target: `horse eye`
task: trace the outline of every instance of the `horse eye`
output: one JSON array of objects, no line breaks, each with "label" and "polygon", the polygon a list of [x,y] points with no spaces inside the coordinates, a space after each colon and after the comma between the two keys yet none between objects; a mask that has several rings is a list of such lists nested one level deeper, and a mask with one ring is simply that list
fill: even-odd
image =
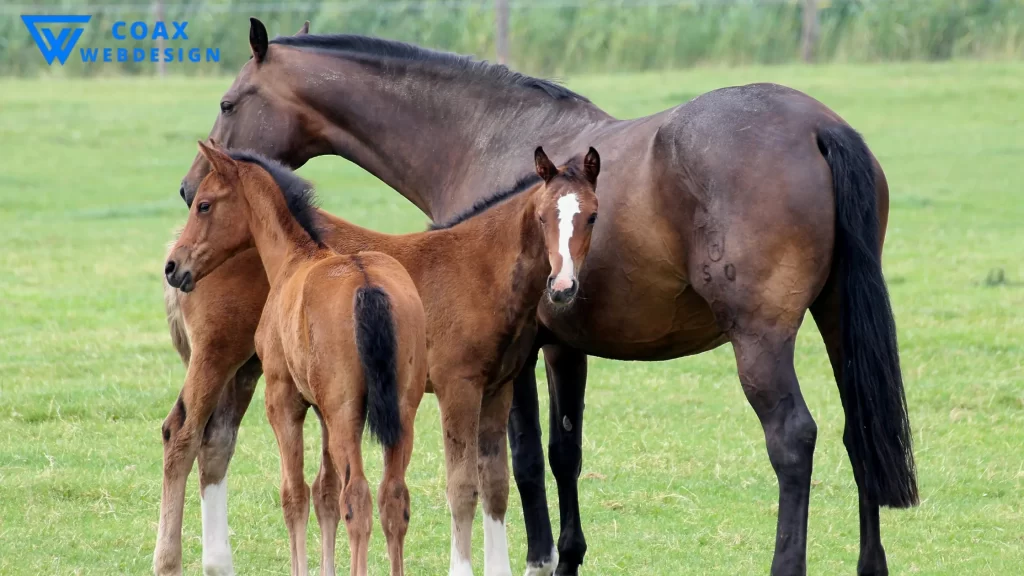
[{"label": "horse eye", "polygon": [[208,202],[201,202],[198,206],[198,212],[203,213],[205,213],[209,211],[210,207],[210,203]]},{"label": "horse eye", "polygon": [[234,108],[234,103],[227,101],[222,101],[220,104],[221,111],[226,114],[231,112]]},{"label": "horse eye", "polygon": [[587,221],[588,225],[593,225],[596,221],[597,217],[597,213],[594,213],[589,217]]},{"label": "horse eye", "polygon": [[540,223],[543,224],[547,223],[543,215],[538,217]]}]

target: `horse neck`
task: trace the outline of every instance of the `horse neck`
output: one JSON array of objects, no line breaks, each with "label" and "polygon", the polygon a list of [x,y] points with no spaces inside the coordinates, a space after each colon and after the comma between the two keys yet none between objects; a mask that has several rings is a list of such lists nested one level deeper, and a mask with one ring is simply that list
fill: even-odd
[{"label": "horse neck", "polygon": [[448,218],[471,206],[479,197],[496,189],[508,188],[533,169],[533,150],[540,144],[551,154],[567,157],[576,152],[589,130],[614,120],[591,103],[571,98],[557,100],[538,89],[514,85],[502,85],[498,80],[473,78],[472,73],[455,73],[434,62],[375,61],[372,56],[304,52],[297,96],[322,119],[319,138],[327,142],[325,147],[363,167],[411,201],[436,222]]},{"label": "horse neck", "polygon": [[[525,191],[498,205],[449,229],[399,235],[387,235],[363,228],[321,210],[318,216],[323,225],[324,241],[334,250],[343,253],[353,253],[367,250],[385,252],[400,261],[420,287],[433,286],[448,290],[450,284],[433,282],[427,279],[439,273],[464,272],[483,278],[509,279],[507,283],[499,281],[488,294],[495,300],[505,303],[506,319],[511,322],[520,319],[538,304],[551,268],[543,243],[543,236],[534,218],[526,214],[532,203],[531,191]],[[425,303],[430,295],[424,295]]]},{"label": "horse neck", "polygon": [[265,189],[259,184],[244,184],[242,188],[247,207],[246,219],[269,281],[273,285],[283,268],[299,259],[307,259],[318,251],[318,246],[302,228],[291,214],[281,193],[277,190]]},{"label": "horse neck", "polygon": [[486,270],[473,273],[508,281],[498,281],[489,294],[496,300],[505,303],[506,321],[513,322],[520,320],[537,307],[550,273],[550,264],[543,240],[543,233],[533,216],[534,194],[542,187],[537,187],[519,194],[502,203],[447,230],[426,233],[441,235],[463,262],[474,263]]}]

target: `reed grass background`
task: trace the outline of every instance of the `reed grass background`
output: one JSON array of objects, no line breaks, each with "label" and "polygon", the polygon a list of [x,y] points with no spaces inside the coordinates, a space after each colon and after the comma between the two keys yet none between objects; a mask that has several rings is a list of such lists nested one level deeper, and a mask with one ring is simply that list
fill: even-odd
[{"label": "reed grass background", "polygon": [[[777,64],[798,60],[804,4],[801,0],[510,0],[510,62],[526,73],[566,75],[599,72],[669,69],[699,65]],[[351,0],[347,1],[293,0],[283,2],[215,0],[163,1],[166,20],[188,20],[189,46],[221,47],[220,64],[169,64],[168,72],[190,74],[234,73],[247,55],[236,47],[247,43],[248,16],[261,17],[271,34],[293,34],[307,18],[315,33],[356,33],[381,36],[493,60],[495,49],[494,0]],[[816,54],[819,62],[859,62],[964,59],[1024,59],[1024,0],[822,0],[818,2],[820,33]],[[154,20],[152,3],[145,0],[99,1],[45,0],[19,3],[0,5],[0,75],[36,75],[153,74],[156,66],[149,62],[83,66],[76,51],[65,67],[46,65],[20,18],[21,13],[90,14],[94,16],[77,46],[112,46],[110,27],[116,21]]]}]

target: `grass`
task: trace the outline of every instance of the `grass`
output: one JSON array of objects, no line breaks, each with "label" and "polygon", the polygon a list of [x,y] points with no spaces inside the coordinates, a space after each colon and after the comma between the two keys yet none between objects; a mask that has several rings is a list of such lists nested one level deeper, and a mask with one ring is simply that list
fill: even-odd
[{"label": "grass", "polygon": [[[0,535],[0,574],[142,574],[148,572],[156,528],[161,476],[160,424],[176,397],[184,372],[167,338],[161,298],[161,271],[166,241],[186,216],[176,187],[213,120],[228,79],[0,80]],[[717,69],[571,78],[569,84],[620,117],[649,114],[721,85],[768,80],[795,86],[823,100],[861,131],[887,171],[893,195],[885,262],[898,322],[924,502],[915,510],[882,512],[884,540],[894,574],[1017,574],[1024,563],[1024,375],[1024,264],[1024,201],[1020,184],[1024,175],[1024,64],[970,63]],[[589,549],[587,574],[748,574],[768,572],[774,540],[777,487],[757,420],[743,398],[729,345],[702,356],[661,363],[591,362],[581,497]],[[819,430],[810,510],[809,573],[853,574],[858,550],[856,491],[841,440],[842,411],[821,342],[809,321],[798,342],[797,370]],[[278,456],[262,409],[262,387],[244,423],[230,477],[230,518],[236,567],[243,574],[287,572],[288,547],[278,500]],[[450,545],[436,401],[428,395],[420,411],[411,477],[413,520],[406,557],[412,575],[444,572]],[[301,172],[319,184],[325,207],[361,224],[391,232],[422,229],[426,219],[399,196],[340,158],[311,161]],[[185,530],[186,572],[200,572],[199,509],[194,479],[188,494]],[[508,523],[514,570],[522,570],[526,539],[514,489]],[[378,530],[371,543],[372,574],[384,573],[384,539]],[[309,478],[318,462],[317,428],[307,423]],[[476,569],[482,565],[482,526],[476,523]],[[319,546],[314,522],[311,526],[311,559]],[[379,463],[370,459],[370,482],[379,478]],[[343,535],[338,564],[347,562]]]}]

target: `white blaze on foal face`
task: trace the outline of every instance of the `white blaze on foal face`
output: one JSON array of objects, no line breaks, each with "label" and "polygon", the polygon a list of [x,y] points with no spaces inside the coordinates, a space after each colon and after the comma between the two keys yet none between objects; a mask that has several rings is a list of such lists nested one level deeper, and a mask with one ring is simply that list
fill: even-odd
[{"label": "white blaze on foal face", "polygon": [[570,248],[570,241],[574,232],[574,217],[580,213],[580,204],[576,193],[569,193],[559,198],[556,204],[558,223],[558,251],[561,258],[561,269],[555,272],[556,276],[551,289],[557,291],[568,290],[572,285],[575,271]]}]

